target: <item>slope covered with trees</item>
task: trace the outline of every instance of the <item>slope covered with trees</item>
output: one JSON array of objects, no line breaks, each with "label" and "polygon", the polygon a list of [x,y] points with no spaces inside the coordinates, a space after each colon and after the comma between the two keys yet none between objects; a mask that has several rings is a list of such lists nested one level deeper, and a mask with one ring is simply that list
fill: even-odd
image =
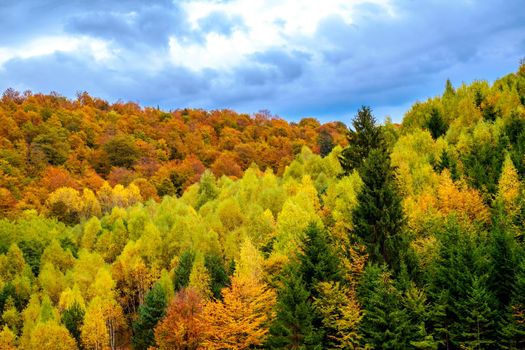
[{"label": "slope covered with trees", "polygon": [[[525,64],[518,71],[493,83],[479,82],[454,88],[448,81],[443,95],[413,105],[400,125],[378,125],[369,107],[360,108],[348,133],[337,124],[320,125],[312,120],[290,125],[278,119],[252,118],[229,112],[178,111],[168,114],[127,104],[109,105],[83,94],[74,102],[55,96],[5,94],[2,104],[2,206],[5,217],[0,223],[0,349],[44,349],[254,349],[523,349],[525,345],[525,249],[523,239],[525,220],[524,184],[525,168]],[[241,169],[235,174],[219,169],[232,169],[231,165],[215,166],[228,156]],[[80,125],[74,132],[62,123],[77,114]],[[48,116],[39,108],[54,101]],[[177,189],[162,193],[165,180]],[[253,155],[243,159],[240,149],[245,146]],[[155,162],[154,170],[149,173],[141,166]],[[162,158],[161,144],[166,144],[166,158]],[[88,143],[90,126],[94,136]]]}]

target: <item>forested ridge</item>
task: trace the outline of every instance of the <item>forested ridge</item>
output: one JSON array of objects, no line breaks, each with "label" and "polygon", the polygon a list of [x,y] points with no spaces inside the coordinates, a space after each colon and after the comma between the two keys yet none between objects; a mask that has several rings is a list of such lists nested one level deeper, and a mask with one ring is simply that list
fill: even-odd
[{"label": "forested ridge", "polygon": [[492,83],[479,81],[455,87],[448,80],[442,95],[414,104],[398,126],[388,121],[379,126],[370,107],[359,108],[348,130],[343,123],[320,124],[312,118],[292,124],[263,112],[250,116],[228,111],[179,110],[167,112],[130,103],[111,104],[82,92],[75,101],[59,96],[6,91],[0,102],[0,335],[0,349],[388,349],[525,349],[525,199],[523,195],[525,170],[525,64],[519,70]]}]

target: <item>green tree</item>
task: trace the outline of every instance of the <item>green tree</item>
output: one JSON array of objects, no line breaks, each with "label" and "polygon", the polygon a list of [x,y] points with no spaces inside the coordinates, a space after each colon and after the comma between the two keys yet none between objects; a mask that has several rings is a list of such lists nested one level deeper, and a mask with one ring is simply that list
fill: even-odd
[{"label": "green tree", "polygon": [[349,143],[348,147],[343,150],[340,156],[340,162],[345,174],[349,174],[352,170],[360,168],[363,162],[368,156],[371,150],[376,149],[386,149],[384,138],[380,127],[376,125],[376,121],[372,114],[370,107],[363,106],[359,109],[357,114],[352,121],[353,129],[349,129],[348,138]]},{"label": "green tree", "polygon": [[401,303],[402,299],[402,295],[395,287],[393,281],[387,271],[385,266],[382,268],[376,265],[368,265],[365,271],[361,282],[358,289],[358,294],[362,302],[363,312],[364,315],[359,326],[362,337],[363,346],[368,346],[373,349],[405,349],[412,348],[411,343],[414,339],[414,328],[410,321],[409,315],[407,310]]},{"label": "green tree", "polygon": [[139,307],[137,320],[133,322],[133,330],[134,334],[132,339],[133,349],[144,350],[155,345],[154,329],[157,324],[166,314],[167,302],[166,294],[164,288],[159,284],[155,284],[152,288],[146,295],[144,304]]},{"label": "green tree", "polygon": [[61,316],[61,320],[63,324],[75,339],[79,348],[81,345],[81,326],[82,328],[85,313],[85,309],[78,302],[74,302],[69,308],[65,309]]},{"label": "green tree", "polygon": [[227,272],[222,258],[218,255],[214,253],[210,253],[205,256],[205,266],[211,278],[210,283],[210,289],[214,298],[218,299],[221,298],[221,290],[228,285],[229,285],[230,279]]},{"label": "green tree", "polygon": [[270,328],[270,333],[267,343],[268,348],[273,349],[323,349],[322,343],[323,335],[322,330],[314,325],[314,319],[315,311],[311,300],[311,296],[301,276],[298,266],[289,266],[281,281],[282,286],[278,292],[276,311],[276,316]]},{"label": "green tree", "polygon": [[192,269],[195,259],[195,254],[192,250],[188,250],[183,252],[179,259],[179,262],[174,272],[174,287],[175,293],[184,287],[188,286]]},{"label": "green tree", "polygon": [[437,108],[433,108],[431,111],[430,116],[427,123],[427,127],[431,134],[433,139],[435,140],[446,133],[448,127]]},{"label": "green tree", "polygon": [[462,330],[461,337],[461,345],[465,345],[469,349],[489,349],[492,345],[496,343],[496,314],[494,297],[485,286],[485,282],[481,279],[476,277],[473,280],[471,288],[468,292],[467,297],[460,310]]},{"label": "green tree", "polygon": [[111,165],[113,166],[130,168],[138,159],[140,155],[140,153],[136,145],[134,140],[131,136],[125,135],[116,136],[110,140],[104,145],[104,149],[106,152]]},{"label": "green tree", "polygon": [[363,183],[362,189],[358,196],[358,204],[352,214],[354,226],[353,234],[366,245],[369,256],[371,262],[381,263],[385,262],[392,267],[397,267],[401,248],[401,235],[405,220],[400,196],[397,189],[393,172],[388,154],[380,150],[372,150],[364,163],[360,173]]},{"label": "green tree", "polygon": [[338,257],[332,252],[332,248],[328,242],[328,238],[324,230],[319,227],[316,223],[310,223],[305,232],[305,237],[301,246],[302,250],[298,255],[298,259],[300,264],[300,272],[307,289],[311,291],[316,296],[315,289],[318,283],[326,281],[341,281],[341,269]]}]

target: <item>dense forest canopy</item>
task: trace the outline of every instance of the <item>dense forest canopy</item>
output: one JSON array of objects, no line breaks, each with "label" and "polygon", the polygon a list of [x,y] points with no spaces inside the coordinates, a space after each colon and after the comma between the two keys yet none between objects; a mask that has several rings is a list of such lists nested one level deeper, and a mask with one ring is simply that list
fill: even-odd
[{"label": "dense forest canopy", "polygon": [[0,216],[0,349],[255,349],[525,349],[525,195],[525,64],[517,71],[490,84],[482,80],[455,88],[447,81],[443,95],[413,104],[400,125],[377,123],[369,106],[359,109],[349,129],[342,123],[321,124],[309,118],[296,124],[262,113],[250,116],[228,111],[177,110],[169,113],[131,103],[110,104],[83,93],[75,101],[58,96],[5,91],[0,104]]}]

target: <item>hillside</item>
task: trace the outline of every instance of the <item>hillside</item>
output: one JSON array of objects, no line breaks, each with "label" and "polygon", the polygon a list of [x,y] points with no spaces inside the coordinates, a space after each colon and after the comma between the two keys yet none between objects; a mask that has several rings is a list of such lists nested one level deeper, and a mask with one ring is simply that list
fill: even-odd
[{"label": "hillside", "polygon": [[127,103],[110,104],[82,93],[75,102],[56,95],[5,93],[0,106],[0,202],[4,219],[0,219],[0,348],[43,349],[149,349],[329,349],[525,349],[525,248],[522,236],[525,229],[525,64],[519,70],[492,83],[480,81],[455,87],[447,81],[443,95],[413,104],[400,125],[378,125],[368,107],[359,109],[349,130],[341,122],[322,125],[309,118],[295,124],[263,114],[248,116],[229,111],[178,110],[168,113]]},{"label": "hillside", "polygon": [[177,110],[170,113],[150,108],[143,108],[133,103],[116,103],[112,105],[83,93],[75,100],[69,100],[56,94],[46,95],[6,90],[0,102],[0,215],[12,215],[14,211],[33,209],[42,211],[50,193],[61,187],[98,192],[106,181],[112,188],[119,184],[125,186],[133,185],[139,188],[141,200],[153,199],[158,200],[165,195],[180,195],[190,185],[198,180],[207,167],[217,176],[225,175],[238,179],[251,164],[256,164],[262,169],[271,169],[279,176],[304,145],[317,153],[327,154],[333,146],[346,144],[345,127],[342,123],[319,124],[315,119],[303,119],[298,124],[290,123],[264,112],[251,116],[230,111]]}]

